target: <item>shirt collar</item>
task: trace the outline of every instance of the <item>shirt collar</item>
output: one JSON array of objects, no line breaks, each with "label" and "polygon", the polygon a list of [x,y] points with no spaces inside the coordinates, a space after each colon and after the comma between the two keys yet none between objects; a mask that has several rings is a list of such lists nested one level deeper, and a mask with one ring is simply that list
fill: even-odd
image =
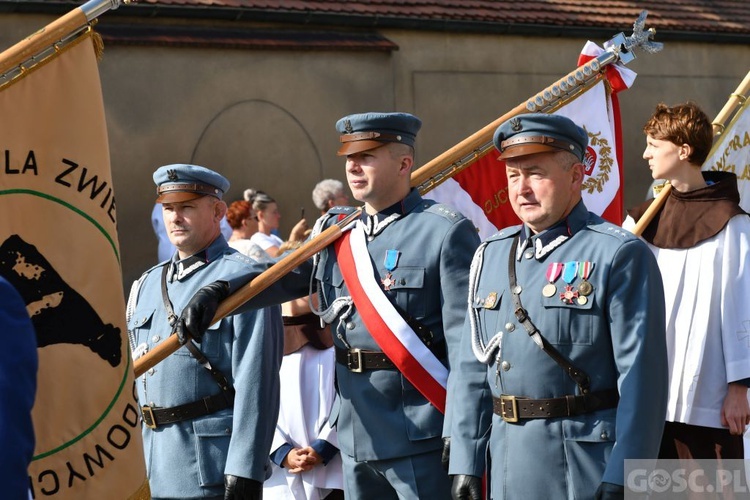
[{"label": "shirt collar", "polygon": [[363,209],[360,217],[365,229],[365,233],[369,236],[373,237],[379,234],[390,224],[404,215],[410,212],[421,201],[421,197],[416,189],[412,188],[408,195],[403,199],[384,209],[372,215],[367,214]]},{"label": "shirt collar", "polygon": [[173,255],[171,263],[171,273],[170,282],[176,280],[180,281],[186,278],[207,264],[215,260],[224,253],[228,245],[223,235],[219,235],[208,247],[190,256],[183,259],[178,259],[179,253],[177,252]]}]

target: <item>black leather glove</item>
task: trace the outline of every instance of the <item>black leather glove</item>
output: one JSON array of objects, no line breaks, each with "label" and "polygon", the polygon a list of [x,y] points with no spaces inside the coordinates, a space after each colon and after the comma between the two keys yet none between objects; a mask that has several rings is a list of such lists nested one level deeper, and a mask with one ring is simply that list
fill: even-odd
[{"label": "black leather glove", "polygon": [[441,458],[441,464],[444,469],[447,473],[449,469],[450,449],[450,437],[443,437],[443,446]]},{"label": "black leather glove", "polygon": [[595,494],[595,500],[624,500],[624,486],[606,482],[602,482],[599,486]]},{"label": "black leather glove", "polygon": [[225,475],[224,477],[225,489],[224,500],[262,500],[262,491],[263,487],[262,482],[242,477],[231,475]]},{"label": "black leather glove", "polygon": [[482,496],[482,489],[481,478],[469,475],[456,475],[454,477],[451,492],[453,500],[481,500]]},{"label": "black leather glove", "polygon": [[224,281],[216,281],[200,289],[195,293],[181,313],[177,321],[175,332],[181,345],[183,345],[191,338],[198,342],[200,342],[203,335],[210,325],[215,314],[218,308],[219,303],[229,295],[229,284]]}]

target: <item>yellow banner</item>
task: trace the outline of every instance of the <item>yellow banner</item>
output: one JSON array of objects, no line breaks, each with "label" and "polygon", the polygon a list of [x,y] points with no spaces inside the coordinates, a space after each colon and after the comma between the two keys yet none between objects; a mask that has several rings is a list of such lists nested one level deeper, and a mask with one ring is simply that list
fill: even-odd
[{"label": "yellow banner", "polygon": [[116,210],[101,89],[92,36],[89,32],[0,91],[0,272],[22,293],[36,331],[39,357],[38,389],[33,415],[37,445],[28,475],[33,498],[74,499],[149,499],[127,332],[116,223]]},{"label": "yellow banner", "polygon": [[733,172],[737,175],[738,188],[740,193],[740,205],[746,211],[750,211],[750,113],[746,112],[750,103],[748,99],[739,109],[732,119],[728,127],[716,138],[710,153],[702,168],[704,170],[713,170]]}]

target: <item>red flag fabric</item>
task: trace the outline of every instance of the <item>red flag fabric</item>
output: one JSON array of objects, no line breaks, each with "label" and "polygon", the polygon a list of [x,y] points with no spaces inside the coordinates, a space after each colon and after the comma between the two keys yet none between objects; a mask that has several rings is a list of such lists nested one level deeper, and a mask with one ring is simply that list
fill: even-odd
[{"label": "red flag fabric", "polygon": [[[601,81],[554,113],[568,117],[586,129],[589,137],[589,144],[584,162],[586,176],[582,188],[583,199],[588,209],[619,225],[623,219],[622,194],[622,156],[619,106],[616,95],[620,91],[629,88],[635,79],[635,73],[619,64],[607,66],[606,80]],[[504,163],[497,159],[497,150],[491,149],[489,153],[475,161],[472,165],[426,194],[426,197],[451,205],[473,221],[483,240],[501,228],[521,223],[513,212],[508,199]],[[578,61],[579,66],[600,55],[604,50],[591,42],[586,42]]]}]

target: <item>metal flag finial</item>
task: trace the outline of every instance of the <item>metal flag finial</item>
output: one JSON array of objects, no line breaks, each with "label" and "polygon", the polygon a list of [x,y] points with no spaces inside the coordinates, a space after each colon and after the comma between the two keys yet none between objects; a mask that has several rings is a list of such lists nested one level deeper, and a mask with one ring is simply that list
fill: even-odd
[{"label": "metal flag finial", "polygon": [[663,44],[658,42],[653,42],[652,39],[655,35],[656,31],[652,28],[645,30],[645,24],[648,12],[643,9],[634,23],[632,35],[626,37],[622,32],[604,44],[605,50],[614,54],[621,63],[626,64],[633,60],[635,56],[634,50],[636,47],[641,49],[648,53],[655,53],[663,49]]}]

